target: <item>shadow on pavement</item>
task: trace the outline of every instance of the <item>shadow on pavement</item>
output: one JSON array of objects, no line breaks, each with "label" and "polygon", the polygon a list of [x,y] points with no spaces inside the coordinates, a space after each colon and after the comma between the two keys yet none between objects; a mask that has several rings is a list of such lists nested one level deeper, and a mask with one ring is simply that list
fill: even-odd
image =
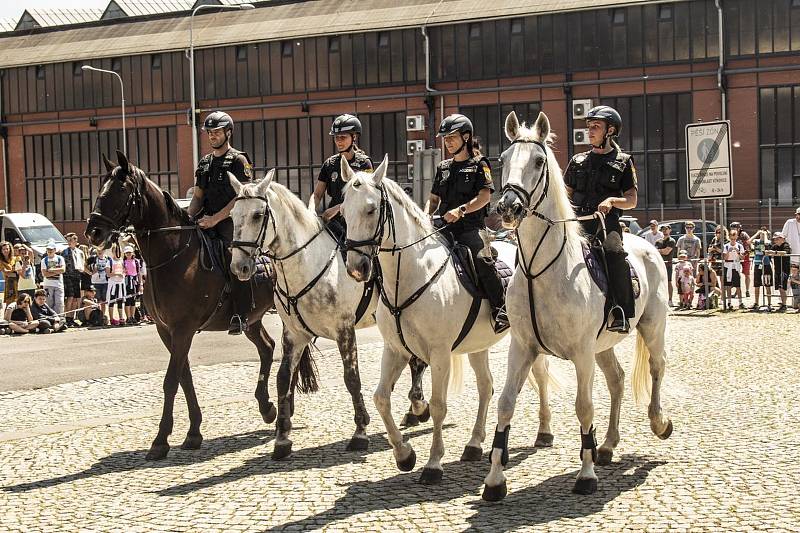
[{"label": "shadow on pavement", "polygon": [[255,431],[205,440],[200,450],[183,451],[177,446],[172,448],[167,458],[159,461],[145,461],[146,449],[117,452],[103,458],[84,471],[44,480],[20,484],[2,488],[7,492],[25,492],[37,489],[50,487],[79,480],[112,473],[117,473],[141,469],[155,469],[200,463],[229,453],[233,453],[259,446],[271,440],[274,434],[274,430],[259,430]]},{"label": "shadow on pavement", "polygon": [[[347,486],[346,494],[337,500],[332,508],[321,513],[299,520],[278,525],[265,530],[265,532],[280,531],[287,529],[301,531],[322,528],[326,525],[364,513],[397,509],[422,503],[442,503],[470,494],[474,494],[488,471],[487,453],[483,453],[483,460],[475,462],[464,462],[456,461],[443,464],[444,474],[442,483],[436,486],[422,485],[417,482],[423,467],[419,463],[413,472],[401,473],[387,479],[358,482]],[[510,468],[536,453],[538,449],[533,446],[509,450],[512,454],[508,466]],[[486,530],[498,530],[495,522]]]},{"label": "shadow on pavement", "polygon": [[[262,455],[249,459],[242,464],[228,471],[215,476],[164,489],[154,493],[164,496],[186,495],[195,491],[257,475],[266,475],[277,472],[290,472],[311,469],[323,469],[349,463],[364,463],[366,455],[390,449],[390,445],[384,434],[371,434],[368,451],[345,451],[349,439],[338,441],[315,447],[296,449],[287,460],[275,461],[270,458],[271,448]],[[433,432],[432,424],[427,428],[404,432],[404,440]],[[443,429],[452,428],[453,424],[444,424]]]}]

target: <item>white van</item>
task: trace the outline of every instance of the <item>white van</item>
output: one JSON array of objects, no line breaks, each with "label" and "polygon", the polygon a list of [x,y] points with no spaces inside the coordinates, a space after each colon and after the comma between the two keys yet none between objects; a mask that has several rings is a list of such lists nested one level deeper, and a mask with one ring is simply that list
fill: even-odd
[{"label": "white van", "polygon": [[36,213],[6,213],[0,209],[0,225],[2,240],[8,241],[14,244],[20,242],[26,244],[35,251],[34,263],[38,265],[42,256],[46,254],[45,246],[49,240],[54,240],[58,254],[67,247],[66,239],[47,217]]}]

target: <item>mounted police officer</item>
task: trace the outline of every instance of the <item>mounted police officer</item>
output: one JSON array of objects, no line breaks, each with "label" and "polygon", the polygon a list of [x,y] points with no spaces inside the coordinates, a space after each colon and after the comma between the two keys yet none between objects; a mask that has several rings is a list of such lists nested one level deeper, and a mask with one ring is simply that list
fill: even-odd
[{"label": "mounted police officer", "polygon": [[362,125],[358,118],[349,114],[344,114],[337,117],[332,124],[329,133],[333,138],[337,153],[328,158],[322,165],[314,192],[316,207],[321,210],[324,205],[325,193],[330,197],[330,203],[327,208],[321,211],[321,216],[331,230],[342,240],[347,231],[344,220],[340,213],[341,204],[344,200],[343,193],[344,183],[340,175],[340,158],[344,157],[354,171],[372,171],[373,165],[368,155],[357,146],[362,130]]},{"label": "mounted police officer", "polygon": [[[571,160],[564,174],[567,191],[579,217],[599,212],[605,215],[606,236],[602,243],[609,280],[609,290],[612,307],[612,320],[607,329],[614,332],[627,333],[629,329],[628,319],[634,315],[634,298],[626,256],[623,246],[619,218],[623,210],[635,208],[637,204],[637,177],[632,156],[623,152],[615,140],[622,130],[622,118],[616,110],[608,106],[598,106],[591,109],[586,116],[592,150],[577,154]],[[602,237],[599,218],[581,221],[585,232],[591,238]]]},{"label": "mounted police officer", "polygon": [[[188,211],[190,216],[197,219],[198,225],[213,239],[222,240],[226,249],[232,240],[233,224],[229,215],[234,205],[236,195],[228,177],[228,172],[232,173],[240,182],[249,182],[252,178],[252,164],[247,154],[231,147],[230,143],[235,123],[228,114],[220,111],[209,113],[204,122],[203,129],[207,134],[212,151],[201,159],[195,174],[195,185],[193,189],[193,195]],[[252,295],[238,295],[236,289],[240,284],[234,281],[231,285],[231,296],[233,300],[235,313],[229,328],[229,334],[241,334],[247,307],[251,304]]]},{"label": "mounted police officer", "polygon": [[449,225],[447,229],[457,243],[465,245],[471,250],[476,272],[492,306],[496,332],[500,332],[508,327],[508,321],[504,308],[504,294],[502,283],[492,262],[477,255],[486,246],[480,234],[486,227],[484,221],[494,188],[489,161],[474,150],[473,124],[465,115],[453,114],[442,120],[437,136],[443,137],[445,146],[452,158],[443,161],[439,164],[431,191],[427,212],[432,216],[438,211]]}]

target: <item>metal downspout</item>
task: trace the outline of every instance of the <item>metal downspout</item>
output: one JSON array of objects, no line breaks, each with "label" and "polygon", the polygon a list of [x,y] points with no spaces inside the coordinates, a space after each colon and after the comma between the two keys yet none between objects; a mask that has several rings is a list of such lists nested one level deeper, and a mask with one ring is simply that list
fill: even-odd
[{"label": "metal downspout", "polygon": [[[426,96],[438,92],[431,86],[430,63],[430,39],[427,30],[427,26],[430,19],[444,0],[439,1],[428,16],[423,24],[420,28],[424,40],[425,62],[425,80]],[[435,119],[435,107],[431,119],[431,144],[434,144],[436,126]],[[444,96],[440,95],[441,118],[443,119],[445,110],[444,101]],[[444,148],[443,139],[442,141],[442,151]]]},{"label": "metal downspout", "polygon": [[[715,0],[715,4],[718,14],[718,49],[719,63],[717,71],[717,84],[720,94],[720,113],[722,121],[727,119],[727,98],[724,75],[725,60],[724,37],[723,11],[722,6],[722,0]],[[722,203],[721,223],[727,222],[727,200],[723,198]]]},{"label": "metal downspout", "polygon": [[[8,159],[7,136],[7,129],[3,126],[0,130],[0,140],[2,140],[2,158],[4,185],[4,208],[6,212],[10,212],[10,187],[9,174]],[[3,113],[3,95],[2,88],[0,88],[0,122],[2,121]]]}]

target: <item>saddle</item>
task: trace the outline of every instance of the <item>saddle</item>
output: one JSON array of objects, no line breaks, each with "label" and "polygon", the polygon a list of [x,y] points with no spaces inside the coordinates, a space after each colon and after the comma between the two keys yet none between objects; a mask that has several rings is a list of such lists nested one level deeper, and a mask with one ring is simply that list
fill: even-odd
[{"label": "saddle", "polygon": [[[609,285],[607,273],[604,264],[602,254],[602,249],[598,246],[591,246],[587,244],[583,246],[583,257],[590,274],[593,280],[606,298],[606,307],[609,307]],[[639,298],[641,291],[638,274],[626,257],[626,262],[629,268],[631,282],[635,299]]]},{"label": "saddle", "polygon": [[[486,299],[487,297],[485,290],[480,283],[474,263],[474,259],[471,250],[466,246],[457,244],[452,247],[452,259],[458,278],[461,283],[473,298]],[[501,279],[504,293],[506,291],[511,278],[514,272],[512,268],[502,261],[496,258],[497,252],[492,249],[495,260],[494,265]]]},{"label": "saddle", "polygon": [[[198,234],[201,248],[200,253],[200,261],[201,267],[208,271],[215,271],[221,274],[224,278],[227,284],[239,282],[238,279],[231,275],[229,266],[232,258],[230,250],[225,245],[224,241],[218,236],[202,230],[198,227]],[[270,259],[263,255],[256,258],[255,273],[252,279],[256,284],[263,283],[271,280],[274,274]]]}]

